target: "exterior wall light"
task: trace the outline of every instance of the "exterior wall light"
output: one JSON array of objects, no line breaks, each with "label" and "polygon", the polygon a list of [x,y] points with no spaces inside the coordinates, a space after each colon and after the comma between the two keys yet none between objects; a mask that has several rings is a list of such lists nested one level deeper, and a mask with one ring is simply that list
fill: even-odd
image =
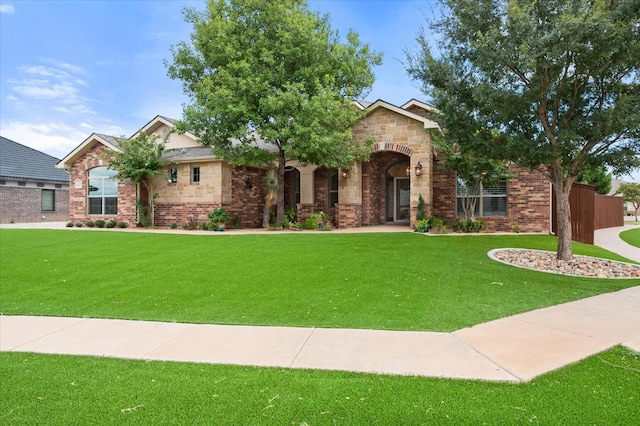
[{"label": "exterior wall light", "polygon": [[410,176],[410,172],[411,170],[410,166],[407,166],[406,171],[406,176]]},{"label": "exterior wall light", "polygon": [[421,176],[422,174],[422,166],[420,162],[420,160],[417,165],[415,167],[415,175],[417,176]]},{"label": "exterior wall light", "polygon": [[349,171],[350,170],[346,168],[341,170],[341,174],[343,179],[347,179],[348,177]]}]

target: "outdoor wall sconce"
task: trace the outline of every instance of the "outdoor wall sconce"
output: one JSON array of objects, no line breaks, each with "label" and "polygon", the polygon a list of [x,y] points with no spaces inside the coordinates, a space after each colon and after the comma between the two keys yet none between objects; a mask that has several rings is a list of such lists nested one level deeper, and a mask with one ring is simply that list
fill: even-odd
[{"label": "outdoor wall sconce", "polygon": [[343,179],[347,179],[348,178],[349,170],[350,169],[343,169],[342,168],[341,173]]},{"label": "outdoor wall sconce", "polygon": [[415,175],[417,176],[421,176],[422,174],[422,166],[420,162],[420,160],[417,165],[415,167]]}]

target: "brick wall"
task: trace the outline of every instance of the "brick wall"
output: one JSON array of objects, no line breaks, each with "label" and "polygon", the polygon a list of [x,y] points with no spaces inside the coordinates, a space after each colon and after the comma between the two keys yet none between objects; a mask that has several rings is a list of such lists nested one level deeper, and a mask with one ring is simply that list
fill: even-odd
[{"label": "brick wall", "polygon": [[103,159],[104,153],[109,149],[101,144],[97,143],[87,151],[75,162],[70,174],[70,204],[69,219],[74,222],[79,222],[84,223],[90,220],[94,221],[98,219],[120,221],[124,222],[129,226],[135,226],[137,215],[136,201],[137,187],[127,182],[118,182],[118,206],[116,215],[89,215],[87,203],[88,171],[93,168],[107,165],[107,162]]},{"label": "brick wall", "polygon": [[[25,187],[4,185],[0,187],[0,223],[19,223],[38,222],[67,221],[69,217],[69,190],[64,185],[64,188],[55,188],[54,184],[46,184],[40,183],[43,187],[38,187],[36,182],[25,182]],[[54,196],[55,202],[54,211],[42,211],[42,189],[55,191]]]},{"label": "brick wall", "polygon": [[[550,190],[548,181],[539,173],[515,165],[508,167],[511,177],[507,182],[507,216],[495,217],[484,217],[489,232],[510,232],[513,225],[518,225],[522,232],[550,232]],[[441,168],[442,164],[435,164],[433,179],[434,195],[432,215],[446,219],[449,225],[452,225],[462,218],[455,215],[456,197],[456,182],[455,173]]]}]

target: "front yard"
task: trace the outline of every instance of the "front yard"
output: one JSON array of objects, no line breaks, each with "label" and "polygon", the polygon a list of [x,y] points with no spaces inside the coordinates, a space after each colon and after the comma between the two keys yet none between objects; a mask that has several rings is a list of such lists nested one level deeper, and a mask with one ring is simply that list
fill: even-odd
[{"label": "front yard", "polygon": [[[488,259],[487,250],[499,247],[522,247],[553,250],[556,241],[550,236],[427,236],[408,233],[388,234],[196,235],[169,235],[108,231],[0,230],[0,312],[4,314],[79,316],[211,323],[449,331],[508,315],[640,284],[640,280],[617,280],[574,278],[515,268]],[[579,363],[521,384],[374,375],[338,372],[228,366],[21,353],[0,353],[0,424],[221,424],[290,425],[511,424],[633,424],[640,416],[640,355],[618,346]],[[575,253],[621,259],[597,247],[576,244]]]},{"label": "front yard", "polygon": [[[2,286],[0,313],[15,315],[21,314],[115,318],[204,323],[410,330],[451,331],[505,316],[637,285],[640,280],[616,280],[577,278],[521,269],[495,262],[487,257],[489,249],[501,247],[520,247],[554,250],[555,238],[548,236],[507,235],[503,236],[427,236],[410,233],[375,234],[199,235],[170,235],[106,231],[44,230],[0,230],[0,249]],[[621,259],[596,247],[576,244],[575,253]]]}]

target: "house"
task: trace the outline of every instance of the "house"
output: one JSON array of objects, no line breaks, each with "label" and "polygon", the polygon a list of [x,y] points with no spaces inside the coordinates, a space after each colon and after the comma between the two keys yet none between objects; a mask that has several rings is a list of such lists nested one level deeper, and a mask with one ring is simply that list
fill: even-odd
[{"label": "house", "polygon": [[44,153],[28,147],[4,137],[0,137],[0,223],[17,223],[51,221],[64,221],[69,219],[69,176],[64,170],[60,170],[55,167],[59,160]]},{"label": "house", "polygon": [[[315,212],[322,211],[328,214],[336,227],[346,228],[393,223],[414,227],[419,196],[423,196],[427,216],[440,216],[453,224],[462,215],[455,174],[444,169],[431,144],[431,132],[439,131],[437,124],[429,118],[432,107],[413,99],[400,107],[378,99],[374,103],[356,102],[357,106],[365,111],[365,117],[351,129],[356,143],[373,137],[373,149],[368,162],[356,163],[344,171],[288,161],[285,175],[285,208],[295,208],[298,220],[303,220]],[[162,175],[154,178],[155,208],[155,223],[160,226],[196,221],[207,221],[207,212],[222,206],[245,227],[261,227],[264,195],[261,181],[267,169],[247,166],[233,166],[214,156],[208,148],[202,146],[195,135],[170,133],[174,121],[158,115],[138,131],[163,137],[169,135],[164,156],[173,162]],[[115,172],[109,169],[103,153],[108,150],[120,150],[114,137],[93,133],[56,166],[69,171],[71,179],[70,200],[70,220],[77,221],[112,219],[132,224],[136,221],[136,199],[147,199],[141,188],[111,179]],[[478,202],[479,216],[483,217],[490,231],[510,231],[515,224],[524,232],[550,232],[550,185],[541,174],[513,166],[510,179],[484,190]]]}]

